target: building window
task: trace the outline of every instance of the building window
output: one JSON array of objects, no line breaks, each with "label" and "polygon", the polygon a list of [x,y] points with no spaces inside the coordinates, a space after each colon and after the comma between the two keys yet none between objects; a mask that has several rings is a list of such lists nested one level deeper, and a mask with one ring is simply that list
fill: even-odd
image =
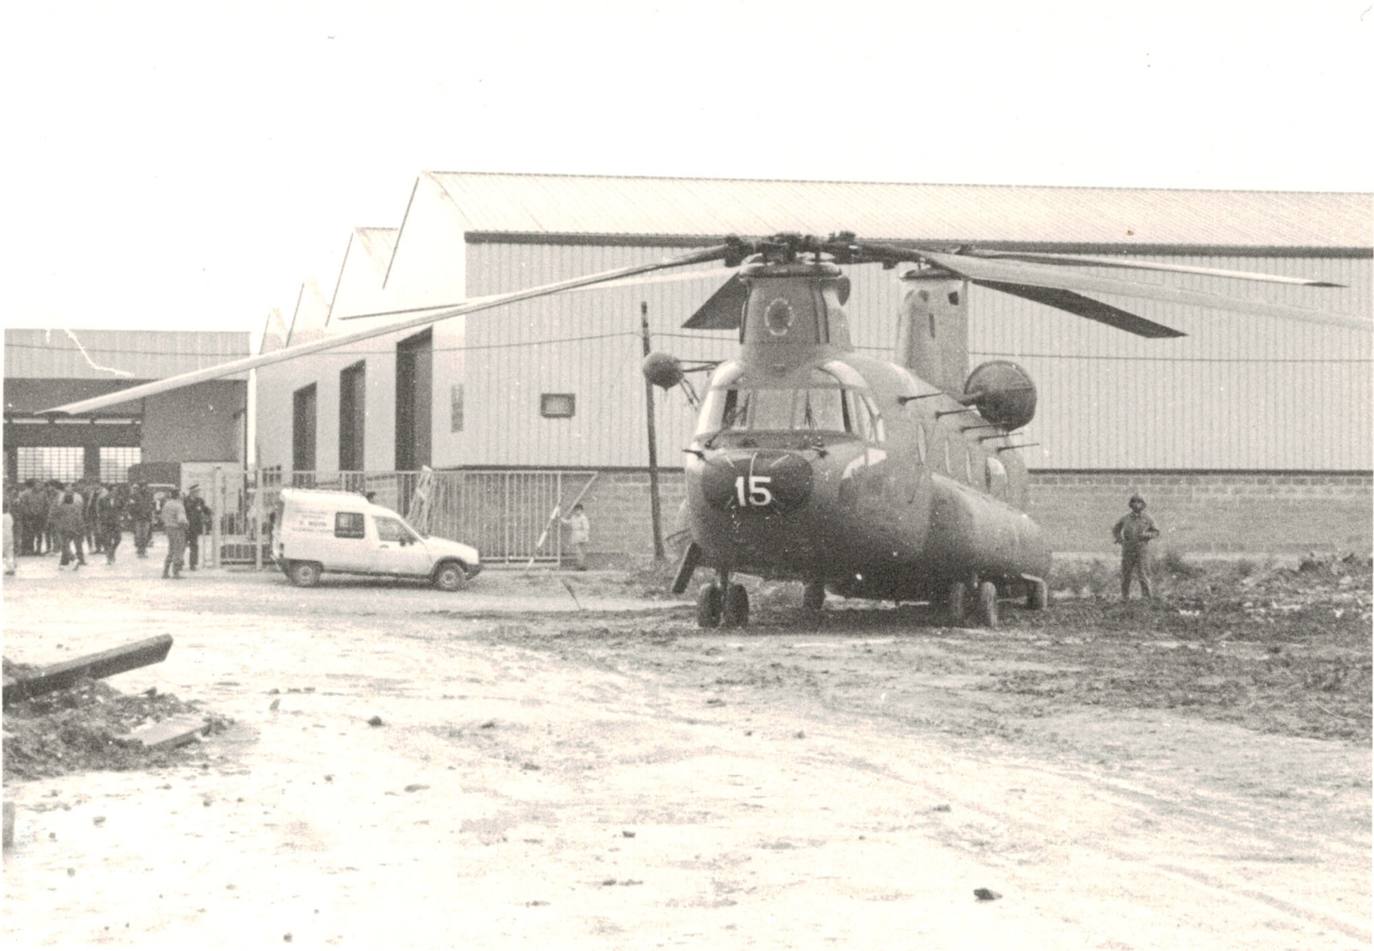
[{"label": "building window", "polygon": [[293,469],[297,472],[313,472],[315,468],[316,420],[316,386],[312,384],[293,393]]},{"label": "building window", "polygon": [[362,471],[365,467],[366,376],[364,361],[343,369],[340,374],[339,409],[339,470],[345,472]]},{"label": "building window", "polygon": [[84,475],[84,447],[20,447],[17,452],[17,478],[22,481],[31,478],[41,480],[57,479],[66,482],[76,481]]},{"label": "building window", "polygon": [[127,482],[129,466],[141,463],[141,447],[99,447],[100,482],[108,483]]},{"label": "building window", "polygon": [[365,537],[364,516],[360,513],[336,512],[334,533],[336,537],[348,539],[361,539]]},{"label": "building window", "polygon": [[545,393],[540,396],[540,414],[546,418],[572,418],[575,414],[575,395],[564,393]]},{"label": "building window", "polygon": [[462,383],[451,384],[451,400],[450,404],[451,414],[451,432],[456,433],[462,432],[464,427],[464,389]]}]

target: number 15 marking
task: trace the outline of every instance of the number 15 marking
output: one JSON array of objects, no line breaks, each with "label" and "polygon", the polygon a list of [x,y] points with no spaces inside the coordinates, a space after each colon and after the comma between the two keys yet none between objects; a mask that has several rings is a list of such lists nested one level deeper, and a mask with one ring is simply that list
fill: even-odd
[{"label": "number 15 marking", "polygon": [[736,477],[734,482],[737,500],[740,506],[748,506],[765,507],[773,503],[774,498],[769,486],[772,477],[760,475],[741,475]]}]

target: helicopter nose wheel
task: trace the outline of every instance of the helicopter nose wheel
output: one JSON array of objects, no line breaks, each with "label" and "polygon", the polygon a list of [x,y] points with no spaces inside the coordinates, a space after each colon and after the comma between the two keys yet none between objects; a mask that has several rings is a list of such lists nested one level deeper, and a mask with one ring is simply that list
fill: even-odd
[{"label": "helicopter nose wheel", "polygon": [[721,620],[722,627],[732,628],[737,627],[742,628],[748,626],[749,618],[749,598],[746,590],[740,583],[729,584],[725,589],[724,602]]},{"label": "helicopter nose wheel", "polygon": [[702,585],[698,592],[697,605],[697,618],[699,627],[708,628],[719,626],[730,628],[748,626],[750,609],[748,593],[743,585],[731,582],[727,572],[721,571],[719,580]]},{"label": "helicopter nose wheel", "polygon": [[701,585],[697,598],[697,623],[700,628],[713,628],[720,624],[723,611],[723,599],[721,587],[713,582]]}]

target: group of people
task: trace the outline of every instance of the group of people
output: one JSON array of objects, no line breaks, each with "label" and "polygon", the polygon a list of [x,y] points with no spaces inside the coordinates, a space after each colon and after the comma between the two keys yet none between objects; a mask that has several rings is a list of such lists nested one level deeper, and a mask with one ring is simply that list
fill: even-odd
[{"label": "group of people", "polygon": [[198,484],[190,487],[183,498],[179,489],[167,489],[159,507],[159,496],[144,482],[103,484],[94,480],[62,481],[29,479],[20,486],[7,487],[4,493],[5,574],[15,574],[18,557],[39,557],[57,554],[59,571],[71,564],[74,571],[86,566],[86,552],[105,555],[106,563],[113,565],[126,528],[131,529],[137,556],[144,559],[152,545],[155,518],[160,520],[168,541],[163,578],[180,578],[188,546],[190,570],[198,569],[200,536],[211,530],[211,510],[200,495]]}]

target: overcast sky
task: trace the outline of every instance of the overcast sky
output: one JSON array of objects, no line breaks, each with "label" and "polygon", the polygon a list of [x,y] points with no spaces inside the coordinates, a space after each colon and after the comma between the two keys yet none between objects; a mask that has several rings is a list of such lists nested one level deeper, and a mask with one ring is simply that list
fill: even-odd
[{"label": "overcast sky", "polygon": [[8,327],[260,329],[273,306],[289,312],[302,279],[334,280],[352,226],[398,226],[416,173],[429,169],[988,183],[1374,191],[1368,92],[1374,88],[1374,0],[1291,3],[900,3],[460,4],[235,2],[132,3],[31,3],[7,5],[0,54],[3,89],[3,321]]}]

